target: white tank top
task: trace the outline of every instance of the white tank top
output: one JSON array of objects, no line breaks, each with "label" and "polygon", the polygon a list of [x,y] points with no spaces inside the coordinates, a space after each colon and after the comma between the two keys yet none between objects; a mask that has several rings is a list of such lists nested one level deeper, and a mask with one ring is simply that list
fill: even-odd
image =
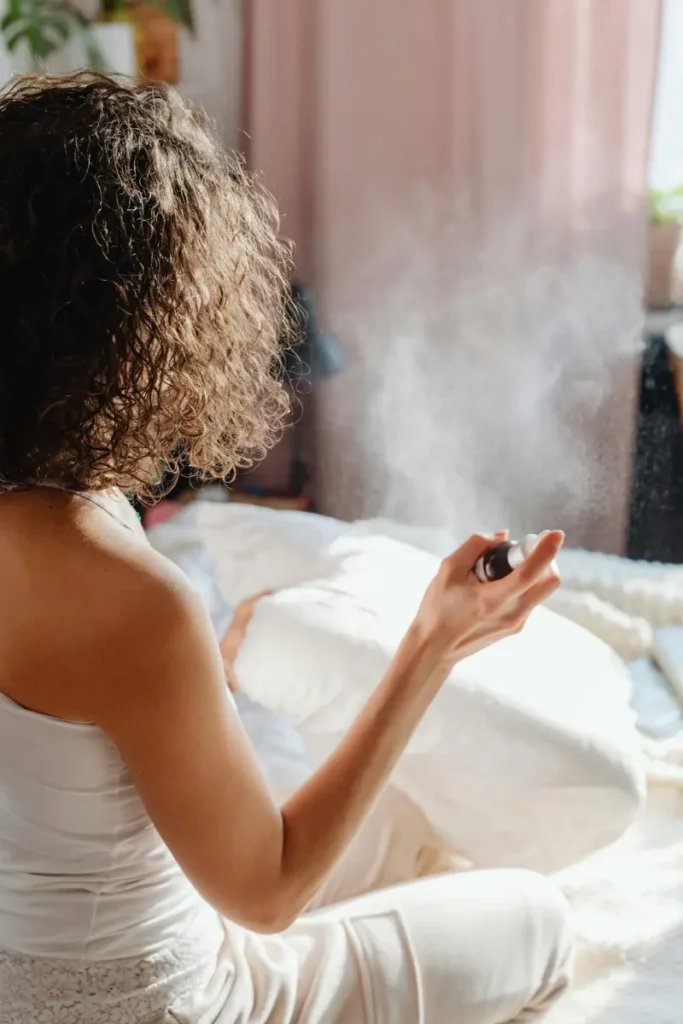
[{"label": "white tank top", "polygon": [[[216,949],[224,937],[220,919],[191,886],[151,822],[117,750],[100,729],[93,725],[71,723],[25,710],[0,693],[0,949],[29,956],[94,961],[145,956],[196,934],[203,949],[215,939]],[[87,497],[144,538],[144,533],[128,501],[118,491]]]},{"label": "white tank top", "polygon": [[[179,944],[210,960],[224,940],[224,922],[191,886],[151,822],[117,749],[97,726],[67,722],[25,710],[0,693],[0,951],[30,956],[94,962],[149,956]],[[283,720],[240,694],[233,699],[274,796],[281,801],[306,780],[311,771],[301,737]],[[131,505],[116,491],[81,496],[94,502],[148,543]]]},{"label": "white tank top", "polygon": [[25,710],[0,694],[0,949],[31,956],[84,960],[105,960],[149,954],[197,933],[203,947],[215,931],[216,948],[223,937],[219,916],[195,892],[151,823],[116,748],[96,726],[68,723]]}]

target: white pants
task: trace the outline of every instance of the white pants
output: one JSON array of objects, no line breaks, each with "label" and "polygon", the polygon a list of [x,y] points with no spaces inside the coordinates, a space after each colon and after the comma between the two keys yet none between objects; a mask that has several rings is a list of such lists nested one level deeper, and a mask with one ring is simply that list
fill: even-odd
[{"label": "white pants", "polygon": [[[284,936],[258,936],[228,924],[225,954],[223,982],[206,1013],[177,1018],[188,1024],[452,1024],[497,1024],[534,1019],[561,995],[568,983],[571,942],[566,901],[548,880],[526,871],[454,872],[424,814],[403,793],[389,786],[303,917]],[[300,739],[287,724],[240,696],[240,711],[268,777],[284,797],[311,771],[301,754],[291,755]]]},{"label": "white pants", "polygon": [[215,936],[190,935],[176,947],[140,960],[94,962],[42,960],[0,952],[0,1023],[21,1024],[40,1019],[45,1024],[400,1024],[491,1024],[535,1020],[566,989],[571,945],[566,903],[554,887],[541,876],[519,870],[451,873],[390,885],[441,867],[426,820],[404,796],[390,789],[386,792],[314,902],[315,906],[282,936],[262,936],[217,918]]},{"label": "white pants", "polygon": [[[557,889],[544,877],[521,870],[467,871],[438,875],[369,893],[376,882],[422,871],[429,866],[420,814],[401,795],[389,789],[315,901],[315,907],[282,936],[259,936],[230,925],[224,956],[231,966],[222,995],[217,990],[206,1015],[173,1018],[209,1024],[398,1024],[502,1024],[509,1021],[535,1021],[567,988],[572,944],[567,904]],[[343,894],[354,898],[325,907],[330,898],[338,900]]]}]

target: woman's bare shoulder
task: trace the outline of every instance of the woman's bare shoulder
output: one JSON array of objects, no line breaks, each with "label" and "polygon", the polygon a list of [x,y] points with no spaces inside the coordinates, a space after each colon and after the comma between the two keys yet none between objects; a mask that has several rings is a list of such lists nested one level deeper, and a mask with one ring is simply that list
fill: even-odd
[{"label": "woman's bare shoulder", "polygon": [[[197,593],[180,570],[139,538],[116,529],[115,534],[84,536],[55,533],[29,556],[30,572],[15,575],[16,593],[0,594],[0,612],[4,604],[8,614],[0,617],[0,646],[7,652],[0,666],[0,691],[34,710],[73,720],[90,721],[103,699],[125,699],[126,677],[132,672],[145,673],[160,647],[177,642],[203,614]],[[112,676],[117,673],[121,685],[112,693]]]}]

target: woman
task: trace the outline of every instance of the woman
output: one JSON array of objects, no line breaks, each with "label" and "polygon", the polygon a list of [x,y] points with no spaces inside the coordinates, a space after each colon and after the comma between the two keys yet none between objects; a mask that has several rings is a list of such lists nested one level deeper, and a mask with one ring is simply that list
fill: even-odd
[{"label": "woman", "polygon": [[332,756],[279,808],[273,803],[236,714],[220,651],[203,606],[182,575],[148,546],[118,489],[144,496],[179,449],[197,469],[217,478],[260,455],[281,422],[287,406],[275,373],[286,264],[273,209],[238,164],[230,164],[173,92],[157,86],[127,87],[94,74],[64,80],[22,79],[0,99],[0,296],[5,334],[0,389],[0,650],[0,1020],[9,1024],[189,1024],[446,1021],[479,1024],[534,1018],[566,988],[570,944],[565,903],[547,881],[521,871],[442,876],[353,900],[313,915],[305,913],[370,811],[413,731],[455,663],[515,630],[558,583],[550,567],[563,535],[549,532],[526,563],[504,581],[480,586],[470,570],[491,540],[475,536],[445,561],[384,679]]}]

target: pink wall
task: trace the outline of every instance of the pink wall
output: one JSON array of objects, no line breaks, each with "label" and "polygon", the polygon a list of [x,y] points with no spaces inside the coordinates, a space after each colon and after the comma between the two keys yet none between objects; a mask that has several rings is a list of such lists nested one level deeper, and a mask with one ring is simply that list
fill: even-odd
[{"label": "pink wall", "polygon": [[[286,0],[254,0],[247,6],[248,89],[245,116],[250,138],[249,157],[281,202],[284,231],[297,241],[299,272],[318,286],[327,321],[340,335],[350,356],[350,373],[321,389],[318,401],[318,480],[322,509],[344,516],[384,513],[420,520],[443,519],[443,507],[457,508],[452,525],[468,528],[495,514],[521,526],[561,521],[576,543],[619,549],[624,536],[633,415],[635,356],[615,353],[637,329],[640,267],[643,257],[645,171],[659,20],[657,0],[419,0]],[[517,453],[549,412],[556,398],[527,396],[539,409],[516,422],[514,403],[501,389],[489,410],[477,407],[471,396],[498,370],[512,381],[521,368],[545,378],[554,343],[563,373],[561,421],[534,437],[528,465],[520,455],[493,497],[480,467],[503,457],[505,440]],[[560,471],[572,430],[583,452],[580,466]],[[451,379],[452,408],[430,408],[430,388],[436,396]],[[557,299],[538,295],[539,283],[549,266]],[[562,329],[549,324],[559,309]],[[594,374],[593,393],[583,379]]]}]

